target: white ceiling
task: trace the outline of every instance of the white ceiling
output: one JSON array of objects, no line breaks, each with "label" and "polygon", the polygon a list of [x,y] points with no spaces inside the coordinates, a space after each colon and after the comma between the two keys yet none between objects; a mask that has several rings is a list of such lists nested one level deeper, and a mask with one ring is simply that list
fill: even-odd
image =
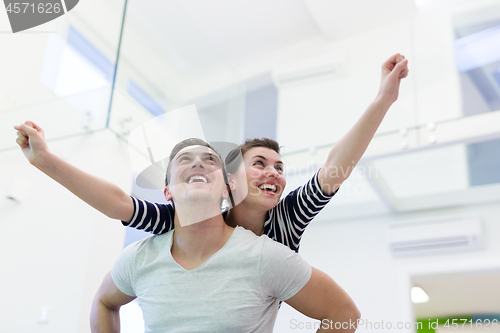
[{"label": "white ceiling", "polygon": [[309,13],[302,0],[246,0],[242,1],[220,0],[207,1],[193,0],[177,1],[186,14],[220,53],[230,64],[235,65],[272,52],[296,43],[316,37],[322,33]]},{"label": "white ceiling", "polygon": [[325,35],[331,39],[339,39],[365,31],[371,28],[389,23],[398,20],[410,17],[417,12],[414,0],[308,0],[303,0],[307,8],[321,30]]},{"label": "white ceiling", "polygon": [[411,17],[417,10],[413,0],[250,0],[215,0],[211,1],[197,0],[130,0],[128,12],[143,23],[155,38],[162,49],[170,57],[177,57],[184,67],[199,71],[201,65],[210,66],[221,65],[236,66],[258,60],[298,44],[315,39],[334,40],[343,38],[389,22]]}]

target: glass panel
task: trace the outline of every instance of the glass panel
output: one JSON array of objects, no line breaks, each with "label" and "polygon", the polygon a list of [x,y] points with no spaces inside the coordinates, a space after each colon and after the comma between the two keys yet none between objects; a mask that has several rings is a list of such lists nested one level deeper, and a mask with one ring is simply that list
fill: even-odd
[{"label": "glass panel", "polygon": [[[349,218],[386,213],[405,212],[461,205],[498,200],[500,187],[500,140],[497,135],[489,135],[493,139],[481,141],[475,136],[469,137],[471,144],[464,140],[463,143],[445,144],[434,146],[430,143],[417,147],[414,142],[417,139],[407,133],[405,136],[388,134],[377,135],[364,157],[344,183],[332,203],[335,207],[335,217],[341,215]],[[306,150],[284,154],[285,170],[287,178],[287,189],[291,190],[305,183],[323,164],[332,146],[328,145],[312,150]],[[436,133],[439,138],[449,137],[448,143],[456,142],[457,130],[467,131],[467,126],[459,126]],[[468,118],[463,120],[469,122],[474,118]],[[408,151],[408,144],[412,150]]]},{"label": "glass panel", "polygon": [[[122,18],[123,0],[110,3],[94,0],[88,0],[78,6],[78,12],[73,11],[54,20],[28,30],[12,34],[6,15],[0,24],[3,30],[0,37],[4,50],[10,50],[1,54],[2,75],[10,79],[1,81],[0,108],[0,131],[6,139],[1,141],[0,149],[16,148],[13,125],[28,120],[34,121],[45,129],[47,139],[53,139],[70,135],[87,132],[105,127],[109,106],[111,89]],[[58,119],[58,123],[48,122],[49,119]]]},{"label": "glass panel", "polygon": [[454,16],[455,42],[455,54],[457,69],[460,75],[460,79],[462,98],[462,115],[466,116],[493,111],[500,110],[500,48],[497,47],[500,43],[500,6],[482,9]]},{"label": "glass panel", "polygon": [[[99,108],[99,103],[108,104],[109,88],[105,88],[72,96],[68,99],[57,98],[46,102],[8,110],[4,110],[0,114],[0,151],[19,148],[17,147],[15,131],[12,126],[23,123],[27,120],[33,121],[44,129],[45,136],[48,141],[60,138],[87,133],[96,130],[104,128],[105,120],[107,112]],[[97,108],[95,113],[83,111],[75,106],[72,102],[82,100]],[[107,105],[102,107],[107,110]],[[52,121],[57,118],[57,122]]]},{"label": "glass panel", "polygon": [[477,186],[500,183],[500,140],[496,139],[472,144],[459,144],[431,149],[375,160],[374,163],[381,177],[389,187],[391,191],[398,199],[416,197],[432,194],[443,193],[451,193]]},{"label": "glass panel", "polygon": [[417,3],[420,12],[410,21],[406,36],[411,40],[411,51],[406,51],[403,44],[399,45],[400,52],[406,52],[409,59],[410,76],[402,81],[399,100],[391,107],[380,127],[378,133],[382,134],[432,123],[438,123],[476,114],[500,110],[500,49],[496,46],[500,44],[500,7],[498,2],[470,1],[465,6],[463,2],[451,2],[441,5],[436,2],[424,2]]},{"label": "glass panel", "polygon": [[[335,205],[341,205],[360,204],[370,202],[381,202],[379,197],[370,184],[368,180],[369,177],[376,177],[377,172],[376,168],[361,165],[354,168],[350,176],[342,185],[335,197],[334,201]],[[286,154],[283,159],[285,166],[285,174],[287,182],[283,197],[290,192],[303,185],[310,180],[318,168],[310,169],[303,169],[295,168],[288,163]]]},{"label": "glass panel", "polygon": [[427,194],[454,191],[464,189],[469,186],[467,160],[467,155],[465,145],[457,145],[428,150],[395,156],[382,159],[378,159],[374,162],[380,175],[385,182],[397,198],[405,198]]},{"label": "glass panel", "polygon": [[[112,130],[125,138],[148,120],[193,104],[197,107],[197,121],[203,129],[204,138],[208,141],[228,141],[236,143],[240,142],[244,105],[245,87],[239,83],[231,68],[175,1],[165,1],[155,4],[155,10],[150,9],[138,0],[129,1],[123,36],[111,115],[109,125]],[[185,138],[178,128],[179,122],[163,123],[163,129],[177,142]],[[148,152],[135,144],[134,149],[138,149],[144,156],[148,156]],[[171,148],[166,147],[162,157],[167,156]],[[152,160],[158,161],[157,153]],[[146,135],[154,137],[154,132]]]},{"label": "glass panel", "polygon": [[[417,125],[440,122],[491,111],[500,110],[500,52],[497,46],[500,42],[500,8],[498,4],[476,1],[464,6],[459,3],[438,10],[422,13],[414,20],[414,60],[417,97],[415,101],[417,108]],[[436,61],[436,59],[446,59],[446,61]]]}]

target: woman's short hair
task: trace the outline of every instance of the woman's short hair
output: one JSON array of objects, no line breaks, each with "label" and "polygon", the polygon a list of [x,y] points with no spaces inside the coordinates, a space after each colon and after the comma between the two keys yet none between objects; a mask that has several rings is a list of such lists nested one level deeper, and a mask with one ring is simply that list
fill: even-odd
[{"label": "woman's short hair", "polygon": [[242,158],[245,153],[249,150],[253,148],[260,147],[271,149],[280,154],[280,147],[277,141],[269,138],[260,138],[248,139],[242,144],[236,148],[230,151],[226,157],[225,162],[226,169],[228,173],[234,174],[237,170],[242,162]]}]

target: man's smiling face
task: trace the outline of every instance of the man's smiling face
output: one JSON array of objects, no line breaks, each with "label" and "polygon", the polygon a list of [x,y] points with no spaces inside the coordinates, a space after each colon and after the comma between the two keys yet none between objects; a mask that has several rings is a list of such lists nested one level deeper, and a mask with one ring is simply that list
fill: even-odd
[{"label": "man's smiling face", "polygon": [[227,191],[223,173],[223,166],[218,154],[211,149],[200,145],[196,145],[187,147],[179,151],[171,161],[169,183],[166,189],[166,196],[167,200],[173,199],[174,203],[179,202],[179,200],[189,200],[195,210],[197,201],[205,203],[209,201],[220,207],[220,201],[222,197],[227,197]]}]

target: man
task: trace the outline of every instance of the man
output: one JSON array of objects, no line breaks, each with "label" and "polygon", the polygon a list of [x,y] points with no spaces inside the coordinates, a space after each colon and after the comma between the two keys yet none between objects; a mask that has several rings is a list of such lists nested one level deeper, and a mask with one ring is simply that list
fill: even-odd
[{"label": "man", "polygon": [[[175,230],[159,236],[153,236],[130,245],[121,253],[112,270],[105,278],[95,297],[91,315],[92,332],[119,332],[119,308],[137,297],[144,314],[145,332],[271,332],[277,315],[279,299],[284,301],[307,316],[323,321],[318,333],[336,329],[342,332],[354,332],[359,313],[351,298],[326,274],[309,266],[298,254],[265,236],[258,237],[250,231],[240,227],[232,228],[225,223],[220,212],[220,201],[228,197],[222,162],[217,154],[204,141],[197,139],[188,139],[177,145],[171,153],[166,177],[165,198],[175,204]],[[215,209],[219,212],[217,216],[209,217]],[[187,220],[181,223],[180,216]]]}]

